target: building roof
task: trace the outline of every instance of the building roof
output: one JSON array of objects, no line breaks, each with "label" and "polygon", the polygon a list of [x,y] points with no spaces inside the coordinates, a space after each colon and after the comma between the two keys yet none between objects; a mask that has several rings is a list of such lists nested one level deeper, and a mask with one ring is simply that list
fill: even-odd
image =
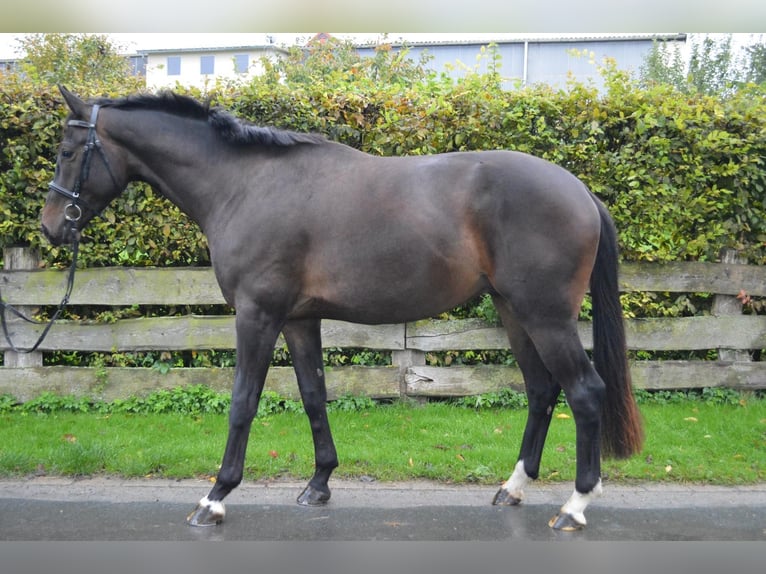
[{"label": "building roof", "polygon": [[547,36],[531,35],[527,37],[506,38],[494,40],[488,39],[463,39],[451,40],[447,39],[410,41],[399,39],[387,42],[374,41],[356,44],[357,47],[367,48],[381,43],[396,46],[406,45],[413,47],[440,46],[471,45],[486,45],[490,43],[498,44],[549,43],[562,43],[577,42],[655,40],[662,41],[684,41],[688,38],[686,33],[660,33],[628,34],[603,34]]},{"label": "building roof", "polygon": [[184,48],[173,49],[171,48],[137,50],[137,54],[141,55],[158,54],[196,53],[205,52],[241,51],[275,51],[285,53],[289,52],[286,49],[272,44],[265,44],[261,45],[230,46],[214,47]]},{"label": "building roof", "polygon": [[[529,42],[540,43],[584,42],[603,41],[659,40],[664,41],[686,41],[687,33],[645,33],[643,34],[608,34],[545,36],[533,35],[510,39],[459,39],[419,40],[415,41],[397,40],[383,42],[379,41],[361,42],[353,45],[364,49],[382,43],[397,46],[405,45],[415,47],[463,45],[512,44]],[[287,53],[287,49],[273,44],[264,44],[260,45],[228,46],[213,47],[145,49],[136,51],[139,55],[158,54],[239,51],[269,50]],[[318,34],[308,42],[325,41],[329,35],[323,34]]]}]

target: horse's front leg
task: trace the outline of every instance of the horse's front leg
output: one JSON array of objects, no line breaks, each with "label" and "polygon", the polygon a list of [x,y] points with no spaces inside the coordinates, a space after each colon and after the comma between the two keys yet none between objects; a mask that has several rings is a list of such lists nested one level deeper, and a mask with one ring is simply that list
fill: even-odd
[{"label": "horse's front leg", "polygon": [[300,505],[321,505],[326,503],[331,495],[328,483],[331,473],[338,465],[337,453],[332,438],[326,410],[327,397],[322,354],[320,320],[310,320],[288,321],[283,329],[283,333],[292,357],[303,405],[310,422],[315,452],[315,473],[297,500]]},{"label": "horse's front leg", "polygon": [[257,308],[246,310],[238,308],[236,318],[236,349],[237,363],[229,419],[229,432],[221,467],[214,486],[208,495],[201,500],[195,510],[186,518],[189,524],[195,526],[211,526],[223,521],[225,513],[223,499],[242,481],[246,449],[252,421],[256,415],[267,372],[271,361],[276,340],[283,323],[273,316]]}]

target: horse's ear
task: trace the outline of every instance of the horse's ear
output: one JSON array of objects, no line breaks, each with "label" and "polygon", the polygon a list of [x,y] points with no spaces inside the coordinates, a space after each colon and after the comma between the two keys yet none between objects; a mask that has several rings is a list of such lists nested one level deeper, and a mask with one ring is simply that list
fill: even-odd
[{"label": "horse's ear", "polygon": [[87,111],[86,112],[87,104],[71,92],[63,85],[58,85],[59,89],[67,105],[75,116],[82,117],[86,117]]}]

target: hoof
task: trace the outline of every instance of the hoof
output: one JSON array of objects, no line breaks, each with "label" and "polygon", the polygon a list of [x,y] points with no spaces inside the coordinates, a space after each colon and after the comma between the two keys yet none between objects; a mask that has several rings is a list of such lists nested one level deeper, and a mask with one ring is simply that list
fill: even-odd
[{"label": "hoof", "polygon": [[496,494],[492,502],[493,505],[510,506],[515,506],[520,504],[522,500],[521,498],[512,494],[508,491],[502,488],[496,493]]},{"label": "hoof", "polygon": [[551,519],[548,524],[553,529],[566,532],[570,532],[582,530],[585,526],[585,523],[578,520],[571,514],[561,513]]},{"label": "hoof", "polygon": [[209,501],[206,496],[199,503],[193,512],[187,516],[187,523],[192,526],[199,526],[204,527],[211,526],[215,526],[219,524],[224,520],[225,510],[223,503],[219,501]]},{"label": "hoof", "polygon": [[317,489],[310,485],[308,485],[297,499],[297,504],[305,506],[320,506],[325,505],[330,498],[331,494],[329,489],[323,490]]}]

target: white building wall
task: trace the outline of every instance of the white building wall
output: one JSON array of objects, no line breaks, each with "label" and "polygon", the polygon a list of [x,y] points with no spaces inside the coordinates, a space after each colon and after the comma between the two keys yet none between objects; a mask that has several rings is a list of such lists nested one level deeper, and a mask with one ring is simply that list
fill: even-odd
[{"label": "white building wall", "polygon": [[[267,58],[273,61],[283,53],[281,49],[269,46],[267,47],[253,47],[188,50],[169,50],[146,52],[146,86],[150,89],[172,88],[179,84],[184,86],[202,88],[214,84],[217,79],[230,80],[243,80],[263,73],[264,69],[262,59]],[[213,57],[213,70],[211,74],[202,74],[202,57]],[[238,56],[247,56],[247,72],[241,73],[236,70],[235,61]],[[180,73],[176,74],[169,73],[169,58],[180,58]]]}]

